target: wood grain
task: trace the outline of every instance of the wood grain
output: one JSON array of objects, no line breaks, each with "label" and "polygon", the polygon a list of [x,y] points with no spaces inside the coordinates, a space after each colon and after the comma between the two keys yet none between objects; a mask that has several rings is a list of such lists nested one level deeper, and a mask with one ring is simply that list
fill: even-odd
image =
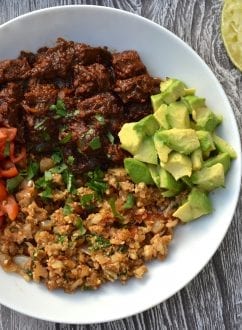
[{"label": "wood grain", "polygon": [[[12,329],[67,330],[75,329],[84,330],[120,330],[127,329],[131,330],[140,329],[161,330],[170,329],[204,329],[233,330],[242,329],[242,195],[241,197],[231,226],[223,242],[213,258],[197,277],[181,291],[165,302],[141,314],[119,321],[102,324],[83,326],[56,324],[37,320],[17,313],[3,306],[0,307],[0,330],[8,330]],[[84,1],[68,0],[0,0],[0,24],[14,17],[33,10],[57,5],[76,4],[91,4],[109,6],[126,10],[146,17],[162,25],[175,33],[197,51],[213,71],[223,86],[228,96],[234,111],[241,133],[242,129],[242,74],[234,68],[227,56],[221,40],[220,29],[220,20],[222,1],[214,0],[119,0],[88,0]]]}]

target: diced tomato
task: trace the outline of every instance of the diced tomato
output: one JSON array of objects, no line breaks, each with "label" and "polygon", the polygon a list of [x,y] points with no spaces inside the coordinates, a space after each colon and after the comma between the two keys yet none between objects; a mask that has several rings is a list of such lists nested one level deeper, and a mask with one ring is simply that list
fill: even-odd
[{"label": "diced tomato", "polygon": [[1,210],[5,213],[3,214],[7,214],[10,220],[15,220],[17,216],[19,211],[19,207],[15,199],[12,195],[10,195],[5,199],[7,200],[2,201],[1,206]]},{"label": "diced tomato", "polygon": [[[2,201],[7,198],[8,193],[5,186],[3,182],[0,181],[0,201]],[[0,215],[1,217],[1,213]]]},{"label": "diced tomato", "polygon": [[11,142],[10,145],[10,159],[13,163],[17,163],[25,159],[26,159],[26,148],[24,147],[22,147],[20,152],[16,157],[14,153],[15,151],[15,147],[13,142]]},{"label": "diced tomato", "polygon": [[17,128],[11,127],[13,128],[0,128],[0,141],[1,143],[4,139],[5,136],[5,141],[9,141],[10,142],[14,140],[16,136],[17,132]]},{"label": "diced tomato", "polygon": [[17,175],[18,175],[18,171],[16,167],[12,162],[8,160],[5,160],[1,162],[0,167],[0,177],[7,178],[11,178]]}]

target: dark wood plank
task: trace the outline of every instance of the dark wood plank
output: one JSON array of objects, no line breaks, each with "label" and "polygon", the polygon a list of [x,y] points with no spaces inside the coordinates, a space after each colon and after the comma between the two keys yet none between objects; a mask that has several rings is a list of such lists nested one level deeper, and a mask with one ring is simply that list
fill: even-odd
[{"label": "dark wood plank", "polygon": [[[21,329],[54,329],[105,330],[166,329],[242,329],[242,224],[241,220],[242,214],[242,197],[241,197],[231,226],[223,242],[214,257],[198,276],[182,290],[167,301],[141,314],[122,320],[100,325],[79,326],[61,325],[37,320],[17,313],[0,305],[0,330]],[[92,4],[110,6],[123,9],[146,17],[162,25],[175,33],[195,49],[211,68],[223,86],[229,98],[237,119],[241,134],[242,132],[242,74],[233,67],[226,54],[220,35],[220,19],[222,0],[128,0],[88,0],[84,1],[68,0],[0,0],[0,24],[21,14],[37,9],[56,5],[75,4]]]}]

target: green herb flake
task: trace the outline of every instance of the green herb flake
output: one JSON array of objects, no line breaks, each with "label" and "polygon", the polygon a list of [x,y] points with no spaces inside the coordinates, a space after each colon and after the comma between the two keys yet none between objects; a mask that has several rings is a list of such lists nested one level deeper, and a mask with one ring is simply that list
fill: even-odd
[{"label": "green herb flake", "polygon": [[53,197],[52,192],[52,188],[49,186],[47,186],[44,191],[43,191],[40,193],[39,194],[40,197],[44,198],[48,198],[48,199]]},{"label": "green herb flake", "polygon": [[105,120],[103,116],[99,114],[96,114],[95,117],[98,122],[102,125],[104,125],[105,124]]},{"label": "green herb flake", "polygon": [[100,235],[91,235],[89,243],[90,243],[89,249],[92,251],[96,251],[98,250],[105,249],[111,246],[111,244],[109,240]]},{"label": "green herb flake", "polygon": [[75,224],[76,227],[79,231],[81,235],[84,235],[86,232],[86,230],[84,226],[83,221],[79,216]]},{"label": "green herb flake", "polygon": [[114,144],[114,141],[115,139],[111,132],[109,131],[107,134],[107,136],[111,144]]},{"label": "green herb flake", "polygon": [[134,204],[135,204],[135,200],[134,196],[130,193],[127,195],[127,199],[123,207],[125,209],[129,209],[133,208]]},{"label": "green herb flake", "polygon": [[62,176],[63,180],[66,185],[68,193],[69,192],[74,193],[75,191],[75,179],[73,173],[72,174],[68,168],[67,168],[63,171]]},{"label": "green herb flake", "polygon": [[24,179],[25,178],[21,175],[16,175],[18,176],[8,179],[7,178],[6,185],[7,189],[10,194],[14,193],[15,191]]},{"label": "green herb flake", "polygon": [[81,196],[80,200],[81,206],[85,208],[91,210],[89,209],[93,209],[94,206],[95,196],[94,194],[87,194],[82,196]]},{"label": "green herb flake", "polygon": [[99,135],[98,137],[94,137],[89,143],[89,147],[90,146],[92,150],[96,150],[101,148],[101,141]]},{"label": "green herb flake", "polygon": [[5,158],[6,157],[9,157],[10,153],[10,143],[11,142],[7,141],[6,142],[3,154]]},{"label": "green herb flake", "polygon": [[65,144],[71,141],[72,137],[72,133],[70,132],[66,134],[64,138],[60,140],[61,145],[62,144]]},{"label": "green herb flake", "polygon": [[71,205],[67,204],[65,204],[63,208],[63,212],[64,216],[65,216],[69,215],[73,213],[73,209]]},{"label": "green herb flake", "polygon": [[57,151],[53,153],[51,157],[51,159],[55,162],[53,163],[58,164],[63,161],[63,156],[61,151]]},{"label": "green herb flake", "polygon": [[35,130],[43,130],[47,128],[44,126],[44,125],[47,119],[45,116],[43,119],[37,119],[35,124],[34,127]]},{"label": "green herb flake", "polygon": [[68,156],[67,160],[67,164],[69,165],[73,165],[73,164],[75,160],[76,159],[72,156]]},{"label": "green herb flake", "polygon": [[103,181],[104,173],[98,168],[93,171],[88,172],[87,175],[89,179],[86,185],[91,189],[98,195],[96,196],[102,197],[105,192],[107,188],[107,183]]},{"label": "green herb flake", "polygon": [[31,161],[30,162],[28,166],[27,171],[24,173],[23,171],[23,175],[21,171],[20,175],[21,173],[24,177],[25,175],[27,176],[26,179],[29,180],[33,179],[38,173],[39,171],[39,164],[37,162]]},{"label": "green herb flake", "polygon": [[32,270],[28,269],[25,271],[28,276],[31,277],[33,276],[33,274]]},{"label": "green herb flake", "polygon": [[56,242],[59,243],[63,244],[67,237],[66,235],[57,234]]},{"label": "green herb flake", "polygon": [[52,181],[52,174],[50,170],[49,171],[45,171],[44,176],[45,181]]},{"label": "green herb flake", "polygon": [[113,214],[115,218],[119,219],[122,223],[124,220],[124,218],[122,214],[121,213],[117,211],[115,203],[115,199],[113,197],[109,199],[108,202],[111,208]]},{"label": "green herb flake", "polygon": [[51,105],[50,108],[50,110],[54,111],[57,114],[53,117],[56,119],[63,117],[66,117],[67,113],[67,110],[63,100],[59,99],[58,99],[55,105]]}]

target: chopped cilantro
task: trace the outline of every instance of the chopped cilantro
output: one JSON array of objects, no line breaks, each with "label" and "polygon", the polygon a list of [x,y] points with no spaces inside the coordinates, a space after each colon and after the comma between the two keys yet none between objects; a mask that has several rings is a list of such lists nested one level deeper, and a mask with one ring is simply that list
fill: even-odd
[{"label": "chopped cilantro", "polygon": [[63,157],[62,152],[58,150],[56,151],[52,154],[51,158],[54,162],[56,164],[60,163],[61,161],[62,163]]},{"label": "chopped cilantro", "polygon": [[50,111],[51,110],[55,111],[56,115],[53,117],[56,119],[63,117],[66,117],[67,113],[67,110],[65,105],[63,101],[64,100],[58,99],[55,105],[51,105],[50,107]]},{"label": "chopped cilantro", "polygon": [[127,199],[123,207],[125,209],[130,209],[134,206],[135,202],[135,200],[134,196],[130,193],[127,195]]},{"label": "chopped cilantro", "polygon": [[24,179],[24,177],[20,174],[15,177],[8,179],[7,178],[6,185],[7,189],[10,194],[12,194],[21,183]]},{"label": "chopped cilantro", "polygon": [[43,130],[47,128],[44,126],[44,125],[47,119],[45,116],[43,119],[37,119],[35,125],[34,124],[34,129],[39,130]]},{"label": "chopped cilantro", "polygon": [[115,138],[114,137],[110,131],[108,131],[107,136],[111,144],[115,144],[114,143]]},{"label": "chopped cilantro", "polygon": [[113,197],[109,199],[108,202],[111,208],[113,214],[115,218],[119,219],[121,221],[125,220],[124,219],[123,215],[119,212],[117,211],[115,203],[115,199]]},{"label": "chopped cilantro", "polygon": [[68,168],[67,168],[63,171],[62,176],[63,179],[65,184],[66,184],[67,190],[69,192],[74,193],[75,189],[74,184],[74,176]]},{"label": "chopped cilantro", "polygon": [[25,176],[27,180],[31,180],[32,179],[38,174],[39,170],[39,164],[37,162],[31,161],[30,160],[27,170],[22,170],[20,173],[20,175]]},{"label": "chopped cilantro", "polygon": [[89,146],[90,146],[92,150],[96,150],[101,148],[101,144],[100,137],[98,136],[96,137],[95,137],[90,141]]},{"label": "chopped cilantro", "polygon": [[93,209],[94,205],[95,195],[93,194],[88,194],[81,196],[80,201],[80,202],[82,206],[83,207],[90,210],[91,209]]},{"label": "chopped cilantro", "polygon": [[103,125],[105,124],[105,120],[103,116],[99,114],[96,114],[95,117],[100,124]]},{"label": "chopped cilantro", "polygon": [[52,181],[52,174],[50,170],[46,171],[45,170],[44,177],[45,181]]},{"label": "chopped cilantro", "polygon": [[87,183],[87,186],[93,190],[99,197],[103,195],[105,192],[107,188],[107,183],[103,181],[104,173],[98,168],[93,171],[88,172],[87,176],[88,174],[89,179]]},{"label": "chopped cilantro", "polygon": [[76,159],[72,156],[68,156],[67,160],[67,164],[69,165],[73,165],[73,164],[75,160]]},{"label": "chopped cilantro", "polygon": [[128,251],[128,246],[126,245],[120,245],[118,249],[119,252],[124,253]]},{"label": "chopped cilantro", "polygon": [[102,249],[108,248],[111,244],[109,240],[100,235],[90,235],[89,238],[89,242],[90,244],[89,249],[92,251],[96,251]]},{"label": "chopped cilantro", "polygon": [[7,141],[6,142],[3,154],[5,156],[3,157],[8,157],[10,154],[10,143],[11,142]]},{"label": "chopped cilantro", "polygon": [[64,138],[60,140],[61,145],[62,144],[65,144],[71,141],[72,137],[72,133],[70,132],[66,134]]},{"label": "chopped cilantro", "polygon": [[40,197],[45,198],[50,198],[54,197],[52,195],[52,188],[49,186],[47,186],[44,191],[43,191],[40,193],[39,194]]},{"label": "chopped cilantro", "polygon": [[81,235],[84,235],[86,232],[86,230],[83,224],[83,221],[79,216],[75,224],[76,228],[79,230]]},{"label": "chopped cilantro", "polygon": [[28,269],[25,271],[28,276],[31,277],[33,276],[33,274],[32,270]]},{"label": "chopped cilantro", "polygon": [[63,244],[65,240],[67,237],[66,235],[57,234],[56,242],[59,243]]},{"label": "chopped cilantro", "polygon": [[72,214],[73,210],[72,206],[68,204],[65,204],[63,208],[63,212],[64,216],[66,216]]}]

